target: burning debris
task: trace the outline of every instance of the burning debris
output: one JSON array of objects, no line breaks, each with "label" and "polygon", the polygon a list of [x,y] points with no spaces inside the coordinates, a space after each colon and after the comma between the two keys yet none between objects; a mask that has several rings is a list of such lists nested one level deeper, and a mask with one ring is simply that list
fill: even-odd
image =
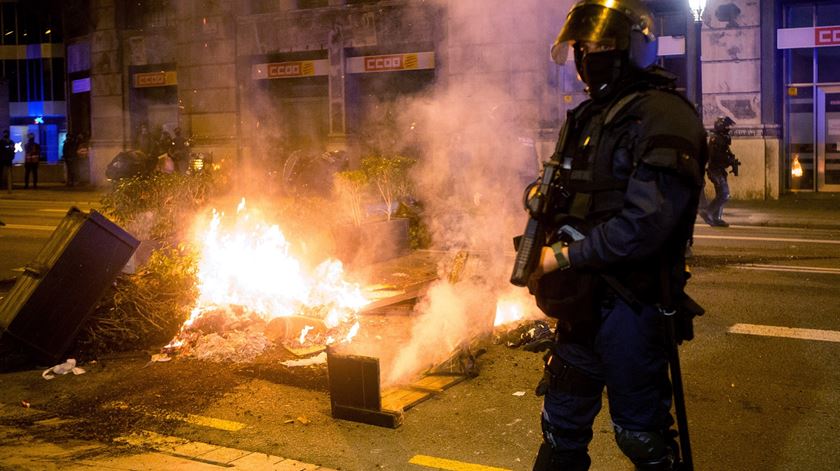
[{"label": "burning debris", "polygon": [[198,270],[198,298],[190,316],[174,339],[163,350],[211,361],[251,361],[273,344],[280,345],[293,353],[317,353],[330,344],[350,341],[359,329],[358,312],[368,302],[358,285],[344,281],[341,261],[326,260],[311,270],[293,254],[292,247],[278,226],[263,222],[257,212],[248,210],[243,199],[238,207],[232,222],[226,221],[224,213],[213,212],[211,220],[200,230]]}]

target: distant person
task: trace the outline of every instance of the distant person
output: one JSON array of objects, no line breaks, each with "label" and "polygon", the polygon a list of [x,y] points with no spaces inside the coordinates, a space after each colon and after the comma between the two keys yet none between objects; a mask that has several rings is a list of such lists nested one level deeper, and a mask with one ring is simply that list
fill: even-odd
[{"label": "distant person", "polygon": [[15,151],[14,152],[15,143],[10,139],[8,130],[4,130],[2,139],[0,139],[0,187],[5,186],[10,194],[12,190],[12,169]]},{"label": "distant person", "polygon": [[179,173],[184,173],[188,170],[189,162],[189,140],[182,136],[182,131],[180,127],[178,127],[173,130],[175,135],[172,140],[172,145],[170,150],[170,154],[175,164],[176,168]]},{"label": "distant person", "polygon": [[65,163],[67,174],[67,186],[74,187],[78,182],[78,140],[75,134],[71,133],[68,133],[62,149],[62,157]]},{"label": "distant person", "polygon": [[730,117],[719,117],[715,122],[709,141],[709,156],[707,174],[714,187],[715,197],[699,213],[702,219],[712,227],[726,227],[730,226],[722,218],[724,204],[730,199],[730,192],[728,182],[728,168],[732,166],[732,173],[737,177],[740,163],[735,157],[730,148],[731,142],[730,129],[735,123]]},{"label": "distant person", "polygon": [[134,144],[134,149],[143,152],[147,156],[154,156],[155,146],[155,142],[146,124],[145,123],[140,125]]},{"label": "distant person", "polygon": [[38,171],[40,160],[41,147],[35,140],[34,134],[28,133],[28,141],[24,147],[25,154],[24,166],[25,170],[25,188],[29,188],[30,175],[32,176],[33,188],[37,190],[38,175]]},{"label": "distant person", "polygon": [[168,131],[162,130],[159,135],[156,141],[156,148],[154,153],[156,157],[162,154],[169,152],[173,144],[173,140],[172,136]]}]

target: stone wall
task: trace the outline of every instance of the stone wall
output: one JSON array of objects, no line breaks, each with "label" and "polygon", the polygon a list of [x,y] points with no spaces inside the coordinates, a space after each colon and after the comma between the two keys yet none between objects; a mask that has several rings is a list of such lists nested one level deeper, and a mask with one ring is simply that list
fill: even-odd
[{"label": "stone wall", "polygon": [[778,130],[773,123],[762,123],[761,94],[761,2],[757,0],[710,0],[704,13],[702,39],[703,119],[707,128],[712,127],[716,117],[728,116],[737,123],[734,129],[732,151],[741,162],[741,176],[730,179],[732,197],[738,199],[779,198],[778,172],[779,156]]},{"label": "stone wall", "polygon": [[115,0],[101,0],[95,3],[92,13],[96,27],[92,34],[91,43],[91,129],[89,162],[89,169],[81,170],[83,180],[89,170],[91,184],[102,186],[105,182],[105,168],[114,156],[123,150],[126,136],[124,131],[125,119],[124,111],[127,107],[124,97],[124,73],[121,61],[120,42],[115,23]]},{"label": "stone wall", "polygon": [[178,93],[180,113],[180,125],[185,136],[193,136],[196,151],[213,151],[217,159],[235,157],[238,126],[236,95],[236,15],[239,10],[235,1],[219,2],[191,1],[177,11],[177,24],[176,59],[178,66]]}]

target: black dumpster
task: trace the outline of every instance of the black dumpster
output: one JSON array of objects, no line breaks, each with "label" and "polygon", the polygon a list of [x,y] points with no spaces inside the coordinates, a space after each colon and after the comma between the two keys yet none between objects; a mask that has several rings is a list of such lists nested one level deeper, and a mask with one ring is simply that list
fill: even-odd
[{"label": "black dumpster", "polygon": [[58,362],[71,346],[80,328],[101,296],[120,272],[139,244],[135,238],[96,211],[85,213],[76,208],[71,208],[34,260],[29,264],[12,289],[0,303],[0,330],[3,336],[9,336],[33,352],[39,361]]}]

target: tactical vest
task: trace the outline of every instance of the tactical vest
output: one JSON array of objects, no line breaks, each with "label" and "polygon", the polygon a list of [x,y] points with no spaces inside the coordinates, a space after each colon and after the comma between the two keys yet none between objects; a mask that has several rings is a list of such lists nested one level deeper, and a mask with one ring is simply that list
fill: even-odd
[{"label": "tactical vest", "polygon": [[[563,170],[562,179],[571,199],[566,212],[556,216],[555,221],[559,224],[570,219],[584,234],[590,228],[617,215],[623,208],[628,182],[636,167],[641,164],[668,169],[691,179],[698,189],[702,187],[703,177],[702,169],[705,164],[705,146],[698,159],[690,158],[694,151],[677,136],[655,136],[647,146],[663,150],[651,152],[639,148],[641,139],[635,118],[632,112],[633,105],[650,93],[673,93],[685,101],[682,96],[668,89],[658,89],[648,85],[621,95],[609,103],[586,102],[570,112],[552,159],[559,161]],[[603,290],[609,290],[594,274],[572,269],[551,273],[542,277],[537,287],[531,288],[545,314],[575,322],[588,320]],[[647,263],[634,262],[613,267],[608,275],[617,280],[642,302],[653,303],[660,299],[661,264],[658,258]],[[676,254],[676,247],[668,247],[673,259],[667,261],[675,285],[681,291],[685,283],[683,253]],[[690,237],[693,224],[693,215],[682,222],[674,238],[685,240]]]},{"label": "tactical vest", "polygon": [[730,134],[713,131],[709,143],[709,159],[708,166],[710,170],[724,169],[731,165],[730,151],[731,139]]}]

